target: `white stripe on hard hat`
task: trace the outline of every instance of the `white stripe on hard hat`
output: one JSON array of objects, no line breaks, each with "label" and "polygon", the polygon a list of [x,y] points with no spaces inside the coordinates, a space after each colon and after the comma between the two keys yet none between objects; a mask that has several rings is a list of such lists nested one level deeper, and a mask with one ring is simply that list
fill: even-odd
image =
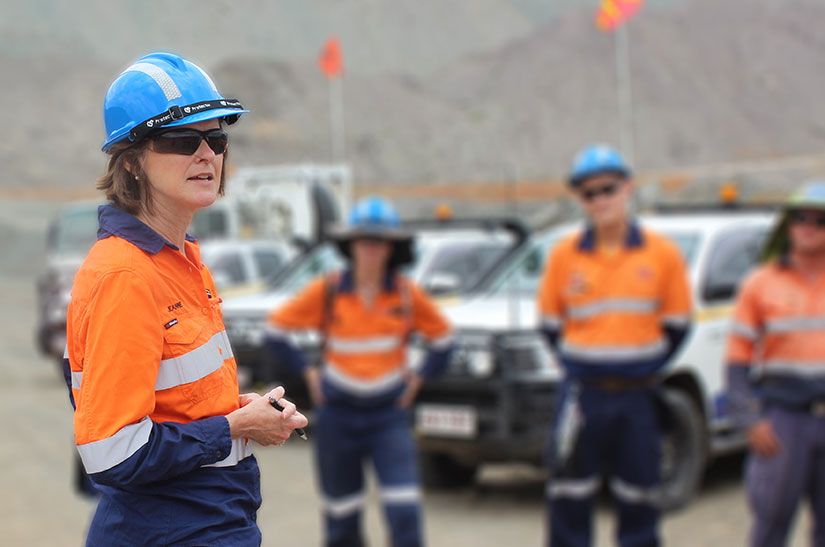
[{"label": "white stripe on hard hat", "polygon": [[124,73],[130,71],[141,72],[149,76],[156,82],[163,92],[167,100],[172,100],[182,96],[178,87],[169,75],[161,68],[153,64],[144,62],[134,64],[125,70]]}]

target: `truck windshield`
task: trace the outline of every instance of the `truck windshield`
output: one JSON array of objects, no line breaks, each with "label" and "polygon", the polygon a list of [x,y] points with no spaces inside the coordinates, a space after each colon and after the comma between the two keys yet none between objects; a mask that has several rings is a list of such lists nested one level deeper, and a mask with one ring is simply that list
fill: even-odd
[{"label": "truck windshield", "polygon": [[[511,243],[507,241],[456,241],[431,245],[423,241],[417,250],[418,262],[409,270],[409,275],[427,289],[443,290],[447,292],[461,294],[469,291],[498,263],[511,247]],[[440,284],[444,287],[435,287]]]},{"label": "truck windshield", "polygon": [[291,293],[299,291],[308,283],[318,276],[333,270],[343,268],[344,262],[333,245],[329,243],[324,243],[297,257],[279,274],[271,279],[270,286],[284,292]]}]

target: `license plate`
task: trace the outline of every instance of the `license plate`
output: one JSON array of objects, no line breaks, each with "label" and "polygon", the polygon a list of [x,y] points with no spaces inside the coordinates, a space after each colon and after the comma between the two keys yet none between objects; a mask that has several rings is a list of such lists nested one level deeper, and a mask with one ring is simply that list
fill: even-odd
[{"label": "license plate", "polygon": [[476,436],[478,424],[476,408],[467,406],[422,404],[416,408],[416,426],[417,432],[424,435],[457,438],[472,438]]}]

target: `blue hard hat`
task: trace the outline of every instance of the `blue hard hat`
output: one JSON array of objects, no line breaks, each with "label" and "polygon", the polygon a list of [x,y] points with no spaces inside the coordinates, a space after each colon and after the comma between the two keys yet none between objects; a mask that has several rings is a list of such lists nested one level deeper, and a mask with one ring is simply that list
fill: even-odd
[{"label": "blue hard hat", "polygon": [[175,54],[164,52],[155,52],[142,57],[122,72],[109,87],[104,102],[104,115],[105,138],[102,149],[107,152],[113,144],[127,139],[132,142],[137,142],[161,128],[177,126],[217,118],[224,118],[227,123],[234,123],[245,110],[237,100],[223,97],[205,71],[193,63]]},{"label": "blue hard hat", "polygon": [[351,258],[350,243],[355,240],[365,238],[386,240],[394,243],[394,249],[390,261],[390,267],[396,267],[411,262],[413,258],[412,253],[412,235],[401,227],[400,216],[390,202],[380,197],[367,197],[359,201],[350,212],[346,225],[332,232],[332,236],[337,242],[340,250],[345,257]]},{"label": "blue hard hat", "polygon": [[400,218],[394,207],[386,200],[379,197],[368,197],[359,201],[351,211],[348,220],[348,230],[355,232],[368,232],[377,234],[397,231],[400,225]]},{"label": "blue hard hat", "polygon": [[588,178],[603,174],[614,173],[626,178],[631,175],[631,169],[619,152],[607,145],[591,145],[582,150],[575,158],[569,174],[569,185],[576,187]]}]

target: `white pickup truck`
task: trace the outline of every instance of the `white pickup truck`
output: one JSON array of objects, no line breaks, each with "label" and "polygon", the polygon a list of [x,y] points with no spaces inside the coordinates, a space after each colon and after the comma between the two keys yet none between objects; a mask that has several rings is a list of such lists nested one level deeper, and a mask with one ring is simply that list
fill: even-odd
[{"label": "white pickup truck", "polygon": [[[537,328],[536,292],[549,247],[580,225],[567,224],[536,235],[502,274],[475,293],[444,307],[459,336],[459,347],[446,375],[424,387],[416,409],[416,428],[426,482],[433,486],[458,486],[472,482],[480,465],[489,462],[530,462],[540,465],[554,407],[554,392],[561,374]],[[686,503],[700,483],[708,458],[743,447],[743,435],[733,428],[727,414],[723,361],[732,302],[739,281],[757,263],[762,243],[774,218],[769,212],[727,210],[675,212],[640,217],[641,224],[668,236],[681,248],[689,268],[694,302],[694,326],[684,345],[666,370],[666,396],[672,410],[673,428],[663,441],[663,507],[674,508]]]}]

